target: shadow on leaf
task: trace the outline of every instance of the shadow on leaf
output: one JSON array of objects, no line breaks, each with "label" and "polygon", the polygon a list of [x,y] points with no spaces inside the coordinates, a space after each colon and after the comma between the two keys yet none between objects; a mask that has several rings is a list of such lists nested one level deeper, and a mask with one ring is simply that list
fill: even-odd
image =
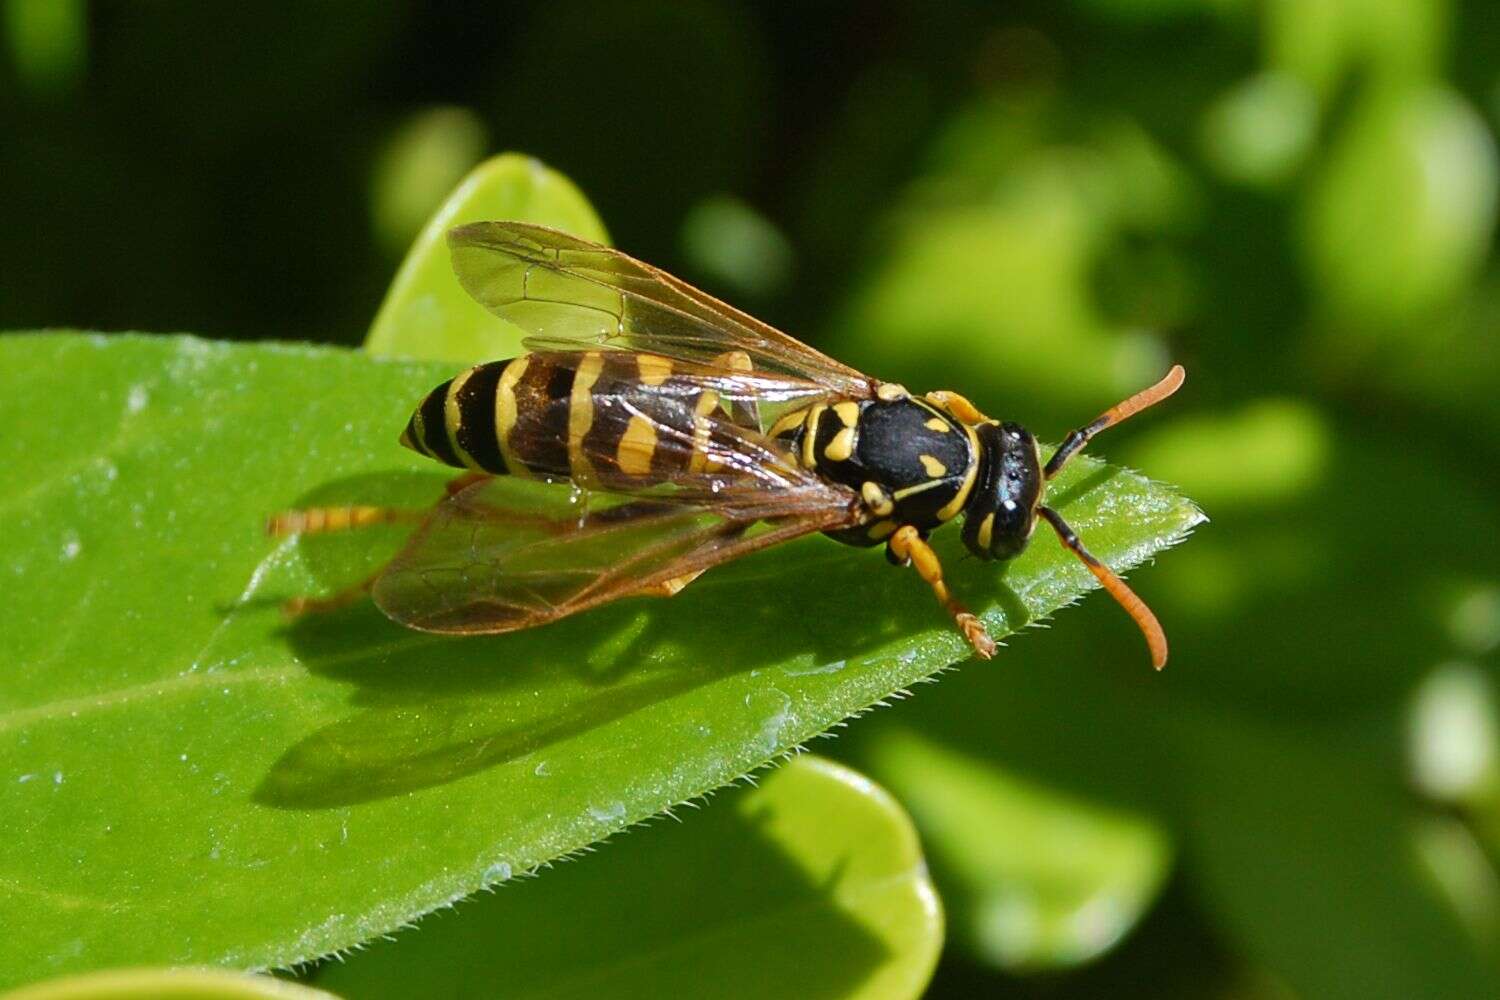
[{"label": "shadow on leaf", "polygon": [[[450,638],[407,630],[386,620],[367,600],[337,613],[306,617],[289,626],[286,640],[310,672],[355,685],[354,711],[308,736],[281,755],[254,795],[258,802],[285,808],[328,808],[392,796],[449,782],[518,759],[733,675],[777,666],[817,673],[825,665],[852,662],[899,638],[943,626],[943,618],[915,574],[889,568],[878,551],[855,551],[814,537],[717,568],[673,599],[632,598],[533,630],[490,636]],[[1027,622],[1031,614],[994,564],[961,559],[955,531],[939,547],[959,592],[996,602],[1007,632]],[[307,558],[320,580],[358,579],[370,567],[369,554],[347,547],[354,535],[307,539]],[[314,503],[347,502],[348,483],[320,490]],[[432,495],[434,483],[399,483],[401,490]],[[363,483],[368,493],[385,499],[394,489]],[[339,553],[319,552],[325,540],[346,548]],[[767,747],[767,759],[784,746]]]}]

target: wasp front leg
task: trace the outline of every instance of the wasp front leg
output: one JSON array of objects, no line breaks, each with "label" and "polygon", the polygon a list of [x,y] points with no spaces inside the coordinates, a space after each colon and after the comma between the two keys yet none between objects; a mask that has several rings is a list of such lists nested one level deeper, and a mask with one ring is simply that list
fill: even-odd
[{"label": "wasp front leg", "polygon": [[936,554],[914,526],[907,525],[898,529],[889,539],[888,547],[891,557],[902,565],[911,565],[930,586],[938,600],[953,619],[959,630],[980,658],[989,660],[996,652],[996,643],[988,634],[982,622],[952,595],[944,581],[941,564]]},{"label": "wasp front leg", "polygon": [[926,394],[927,401],[944,410],[963,423],[972,426],[993,421],[976,408],[972,402],[962,395],[948,390],[938,390]]}]

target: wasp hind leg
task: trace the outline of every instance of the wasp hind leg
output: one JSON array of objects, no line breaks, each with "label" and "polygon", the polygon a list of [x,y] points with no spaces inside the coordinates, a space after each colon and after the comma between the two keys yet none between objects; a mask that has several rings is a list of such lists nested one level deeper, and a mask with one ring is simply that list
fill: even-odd
[{"label": "wasp hind leg", "polygon": [[642,589],[636,592],[636,596],[658,597],[667,598],[675,596],[704,573],[706,569],[682,575]]},{"label": "wasp hind leg", "polygon": [[331,612],[341,609],[365,598],[383,571],[383,568],[357,583],[327,596],[322,597],[298,596],[288,599],[282,603],[283,614],[290,618],[296,618],[305,615]]},{"label": "wasp hind leg", "polygon": [[267,533],[273,537],[284,537],[295,534],[323,534],[352,530],[372,525],[417,520],[426,512],[401,508],[358,505],[322,507],[291,510],[278,513],[269,518],[266,525]]},{"label": "wasp hind leg", "polygon": [[941,564],[936,554],[914,526],[907,525],[898,529],[890,538],[888,547],[891,557],[901,565],[911,565],[931,588],[938,600],[953,619],[958,629],[979,657],[987,660],[993,657],[997,645],[989,635],[982,622],[953,596],[944,581]]},{"label": "wasp hind leg", "polygon": [[[654,585],[642,588],[634,592],[634,596],[660,597],[667,598],[675,596],[706,572],[709,567],[687,572]],[[738,522],[725,525],[720,532],[721,536],[727,540],[740,536],[752,526],[750,522]]]},{"label": "wasp hind leg", "polygon": [[[266,532],[273,537],[284,537],[295,534],[322,534],[352,530],[376,524],[420,521],[428,512],[427,508],[419,509],[364,505],[345,505],[304,508],[280,512],[267,519]],[[469,472],[452,479],[445,484],[445,497],[453,495],[480,481],[491,477],[486,473]]]},{"label": "wasp hind leg", "polygon": [[[295,534],[323,534],[352,530],[370,525],[420,519],[426,512],[395,508],[365,506],[348,506],[302,509],[279,513],[268,520],[267,532],[274,537],[283,537]],[[296,596],[282,603],[283,613],[289,617],[299,617],[305,614],[335,611],[366,597],[383,568],[351,586],[324,597]]]}]

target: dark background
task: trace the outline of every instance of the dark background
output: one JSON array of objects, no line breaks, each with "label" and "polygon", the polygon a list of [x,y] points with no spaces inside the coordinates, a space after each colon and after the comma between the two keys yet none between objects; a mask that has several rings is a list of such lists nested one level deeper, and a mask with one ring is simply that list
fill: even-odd
[{"label": "dark background", "polygon": [[[1500,992],[1500,782],[1494,703],[1500,627],[1500,343],[1500,272],[1495,255],[1500,28],[1494,4],[1375,0],[1081,0],[1000,4],[567,2],[508,5],[9,3],[0,71],[0,328],[75,327],[359,344],[408,241],[453,183],[487,153],[520,149],[570,176],[593,202],[619,247],[689,277],[864,368],[920,386],[951,385],[1052,440],[1180,359],[1191,378],[1170,406],[1098,450],[1184,488],[1214,521],[1136,580],[1172,633],[1175,664],[1161,679],[1142,676],[1141,650],[1108,603],[1094,598],[1003,654],[1003,670],[969,669],[856,727],[835,749],[910,799],[950,914],[949,946],[933,994],[1055,997],[1493,996]],[[1048,950],[991,919],[997,901],[1046,890],[1036,865],[989,884],[961,863],[967,849],[934,829],[881,749],[898,729],[1074,804],[1134,815],[1162,833],[1170,861],[1100,941]],[[1118,884],[1100,861],[1099,899]]]}]

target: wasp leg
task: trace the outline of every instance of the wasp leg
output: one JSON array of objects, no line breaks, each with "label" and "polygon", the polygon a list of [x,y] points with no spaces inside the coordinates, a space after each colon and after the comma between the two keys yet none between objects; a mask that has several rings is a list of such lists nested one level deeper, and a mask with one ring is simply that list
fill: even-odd
[{"label": "wasp leg", "polygon": [[983,423],[990,422],[990,418],[977,409],[967,398],[958,393],[946,390],[938,390],[926,394],[927,401],[945,410],[961,422],[972,426]]},{"label": "wasp leg", "polygon": [[338,506],[285,511],[269,517],[266,527],[267,533],[275,538],[294,534],[314,534],[338,532],[378,524],[418,520],[425,515],[425,511],[399,508],[360,505]]},{"label": "wasp leg", "polygon": [[[427,515],[427,510],[364,505],[305,508],[279,512],[267,520],[267,533],[275,538],[294,534],[320,534],[345,531],[376,524],[419,521]],[[469,472],[450,480],[445,486],[445,496],[451,496],[474,484],[491,477],[483,473]]]},{"label": "wasp leg", "polygon": [[979,619],[965,608],[949,591],[943,577],[941,564],[936,554],[913,526],[907,525],[897,529],[888,542],[889,553],[902,564],[910,564],[931,587],[936,597],[953,619],[959,630],[980,658],[988,660],[994,655],[997,646]]},{"label": "wasp leg", "polygon": [[474,484],[492,477],[486,473],[472,471],[456,477],[445,484],[445,496],[451,496]]},{"label": "wasp leg", "polygon": [[383,567],[359,582],[325,597],[297,596],[284,601],[282,605],[283,614],[290,618],[300,617],[305,614],[325,613],[341,609],[366,597],[384,569]]},{"label": "wasp leg", "polygon": [[[635,591],[633,596],[662,597],[674,597],[708,570],[706,568],[682,574],[657,584]],[[732,539],[742,534],[750,528],[753,521],[727,524],[721,529],[720,534],[724,539]]]},{"label": "wasp leg", "polygon": [[650,587],[644,588],[636,592],[635,596],[661,597],[666,598],[674,596],[707,571],[704,569],[673,578]]}]

